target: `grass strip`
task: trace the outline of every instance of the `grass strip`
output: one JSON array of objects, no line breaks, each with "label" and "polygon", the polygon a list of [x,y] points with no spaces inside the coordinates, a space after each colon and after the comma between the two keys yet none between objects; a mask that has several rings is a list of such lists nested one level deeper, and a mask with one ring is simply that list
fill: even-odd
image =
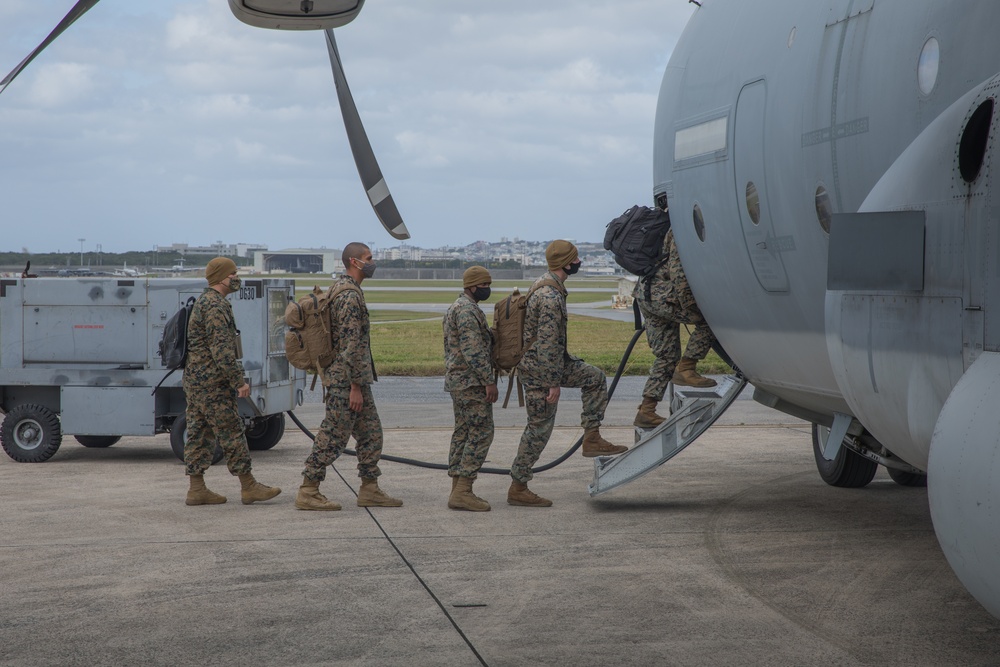
[{"label": "grass strip", "polygon": [[[422,376],[439,376],[444,374],[443,344],[440,320],[381,324],[372,334],[372,351],[378,372],[383,375]],[[609,375],[615,372],[625,349],[634,332],[633,324],[570,314],[568,326],[569,352],[600,368]],[[644,336],[637,342],[624,373],[626,375],[647,375],[654,359]],[[697,366],[700,373],[719,374],[728,372],[728,366],[713,352]],[[681,327],[682,346],[686,344],[688,336],[685,328]]]}]

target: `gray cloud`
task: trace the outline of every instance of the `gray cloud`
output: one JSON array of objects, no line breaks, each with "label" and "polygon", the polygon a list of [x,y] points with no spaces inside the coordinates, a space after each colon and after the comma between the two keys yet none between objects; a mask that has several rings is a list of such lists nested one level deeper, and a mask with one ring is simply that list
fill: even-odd
[{"label": "gray cloud", "polygon": [[[278,247],[308,244],[338,246],[359,236],[382,247],[396,243],[379,228],[361,188],[343,129],[322,34],[258,30],[236,21],[224,0],[167,1],[155,3],[103,0],[41,55],[0,97],[0,171],[4,249],[72,250],[81,236],[107,250],[146,249],[155,244],[251,241]],[[497,237],[598,239],[607,220],[626,206],[650,200],[653,115],[663,68],[693,6],[682,0],[504,2],[369,0],[358,20],[336,32],[350,84],[386,178],[417,245],[460,244]],[[8,71],[47,34],[73,3],[14,0],[0,6],[0,70]]]}]

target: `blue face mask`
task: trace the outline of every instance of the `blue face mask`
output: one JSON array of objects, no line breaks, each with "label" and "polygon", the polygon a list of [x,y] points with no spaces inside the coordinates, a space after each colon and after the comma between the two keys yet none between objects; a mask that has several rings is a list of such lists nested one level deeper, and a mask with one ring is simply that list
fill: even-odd
[{"label": "blue face mask", "polygon": [[476,287],[473,291],[473,298],[478,302],[486,301],[490,298],[491,294],[491,287]]},{"label": "blue face mask", "polygon": [[582,262],[575,262],[577,263],[570,264],[568,268],[564,270],[568,275],[572,275],[576,274],[579,270],[581,266]]}]

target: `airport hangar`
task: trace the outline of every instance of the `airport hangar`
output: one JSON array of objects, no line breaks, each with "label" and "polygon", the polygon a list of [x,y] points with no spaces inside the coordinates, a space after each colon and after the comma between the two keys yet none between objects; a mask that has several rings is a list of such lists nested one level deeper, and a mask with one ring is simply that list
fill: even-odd
[{"label": "airport hangar", "polygon": [[254,254],[254,268],[259,273],[320,273],[329,274],[342,272],[343,266],[341,258],[342,250],[325,248],[313,249],[294,248],[275,251],[259,251]]}]

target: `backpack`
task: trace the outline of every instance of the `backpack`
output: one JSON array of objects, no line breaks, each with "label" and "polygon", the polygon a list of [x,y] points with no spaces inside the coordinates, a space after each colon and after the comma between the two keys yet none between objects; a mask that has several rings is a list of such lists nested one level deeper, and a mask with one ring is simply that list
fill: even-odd
[{"label": "backpack", "polygon": [[562,288],[557,282],[544,279],[522,296],[516,287],[511,295],[495,304],[492,332],[494,341],[493,360],[501,376],[507,374],[509,378],[508,388],[503,407],[507,407],[513,386],[516,380],[518,389],[519,405],[524,407],[523,388],[516,374],[516,367],[526,350],[533,341],[525,345],[523,340],[524,324],[528,299],[541,286],[552,286],[564,293]]},{"label": "backpack", "polygon": [[170,369],[167,373],[154,388],[152,393],[154,394],[168,377],[178,369],[183,369],[186,363],[188,348],[187,334],[189,322],[196,298],[190,296],[185,303],[165,324],[163,334],[158,344],[158,349],[163,367]]},{"label": "backpack", "polygon": [[627,271],[641,278],[652,275],[666,260],[662,255],[664,239],[670,227],[670,218],[668,213],[660,209],[636,205],[627,210],[608,224],[603,245],[606,250],[612,251],[616,263]]},{"label": "backpack", "polygon": [[291,365],[302,370],[314,370],[317,376],[334,361],[335,355],[333,337],[334,333],[331,307],[334,299],[344,290],[354,290],[360,294],[360,290],[354,285],[343,283],[324,292],[317,286],[307,295],[297,301],[291,300],[286,308],[284,317],[288,330],[285,335],[285,355]]}]

